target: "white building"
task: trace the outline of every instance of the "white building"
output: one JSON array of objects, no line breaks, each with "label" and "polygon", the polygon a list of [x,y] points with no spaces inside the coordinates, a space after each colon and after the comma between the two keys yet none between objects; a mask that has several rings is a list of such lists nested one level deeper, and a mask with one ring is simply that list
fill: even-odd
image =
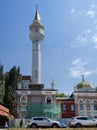
[{"label": "white building", "polygon": [[93,85],[85,81],[83,75],[82,78],[82,82],[76,85],[75,88],[74,93],[73,91],[73,95],[75,102],[74,100],[75,104],[75,112],[76,116],[80,116],[84,115],[88,116],[97,117],[97,88],[93,87]]},{"label": "white building", "polygon": [[[44,84],[42,84],[41,77],[42,77],[41,70],[42,72],[41,65],[41,41],[43,40],[44,36],[44,27],[41,23],[40,18],[38,11],[38,9],[36,9],[35,17],[32,24],[30,26],[30,38],[32,42],[32,78],[29,76],[23,76],[22,79],[22,84],[21,82],[18,86],[18,89],[16,90],[17,104],[17,117],[20,118],[24,118],[32,116],[34,114],[35,116],[39,116],[39,114],[47,115],[47,114],[51,112],[51,113],[57,115],[55,114],[59,113],[59,110],[57,111],[56,99],[55,99],[57,92],[56,88],[55,90],[55,84],[53,80],[49,89],[44,89]],[[47,104],[52,104],[52,106],[47,106]]]}]

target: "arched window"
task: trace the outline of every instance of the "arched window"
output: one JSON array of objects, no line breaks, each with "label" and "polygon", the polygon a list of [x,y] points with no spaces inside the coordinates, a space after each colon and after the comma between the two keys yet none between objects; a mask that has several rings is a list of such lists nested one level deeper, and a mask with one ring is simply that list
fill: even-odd
[{"label": "arched window", "polygon": [[71,104],[71,111],[74,111],[74,104]]},{"label": "arched window", "polygon": [[27,105],[27,96],[21,96],[20,101],[21,105]]},{"label": "arched window", "polygon": [[97,110],[97,100],[93,100],[93,106],[94,110]]},{"label": "arched window", "polygon": [[66,111],[67,107],[66,109],[66,104],[63,104],[62,107],[63,111]]},{"label": "arched window", "polygon": [[47,96],[46,98],[46,102],[49,103],[53,102],[52,101],[52,97],[51,96]]},{"label": "arched window", "polygon": [[84,110],[83,100],[79,100],[79,106],[80,110]]},{"label": "arched window", "polygon": [[90,110],[91,109],[90,102],[89,100],[86,100],[86,110]]}]

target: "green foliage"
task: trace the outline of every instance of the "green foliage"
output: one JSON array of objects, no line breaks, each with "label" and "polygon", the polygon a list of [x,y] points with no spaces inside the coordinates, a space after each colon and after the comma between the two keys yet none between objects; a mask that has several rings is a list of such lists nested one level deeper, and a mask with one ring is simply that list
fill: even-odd
[{"label": "green foliage", "polygon": [[3,103],[3,99],[5,92],[5,84],[3,71],[3,65],[0,64],[0,102]]},{"label": "green foliage", "polygon": [[68,96],[63,93],[59,93],[55,96],[58,97],[66,97]]},{"label": "green foliage", "polygon": [[17,69],[16,66],[14,66],[10,71],[5,74],[5,92],[4,101],[5,105],[9,108],[11,114],[15,116],[16,116],[16,92],[15,94],[18,84],[19,83],[21,78],[19,77],[21,77],[19,67]]},{"label": "green foliage", "polygon": [[23,120],[20,120],[20,128],[23,128]]},{"label": "green foliage", "polygon": [[3,72],[3,65],[0,64],[0,80],[3,80],[4,79]]}]

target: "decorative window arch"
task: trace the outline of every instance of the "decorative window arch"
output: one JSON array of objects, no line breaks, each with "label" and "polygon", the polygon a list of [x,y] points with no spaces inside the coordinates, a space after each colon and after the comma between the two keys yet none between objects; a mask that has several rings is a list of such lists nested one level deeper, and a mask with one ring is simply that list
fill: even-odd
[{"label": "decorative window arch", "polygon": [[47,103],[51,103],[52,101],[52,96],[46,96],[45,101]]},{"label": "decorative window arch", "polygon": [[86,104],[86,110],[90,110],[91,109],[90,100],[87,99],[85,102]]},{"label": "decorative window arch", "polygon": [[27,105],[27,96],[22,96],[21,95],[20,100],[21,105]]},{"label": "decorative window arch", "polygon": [[93,100],[93,106],[94,110],[97,110],[97,100]]},{"label": "decorative window arch", "polygon": [[84,110],[84,103],[82,99],[80,99],[79,102],[79,108],[80,110]]}]

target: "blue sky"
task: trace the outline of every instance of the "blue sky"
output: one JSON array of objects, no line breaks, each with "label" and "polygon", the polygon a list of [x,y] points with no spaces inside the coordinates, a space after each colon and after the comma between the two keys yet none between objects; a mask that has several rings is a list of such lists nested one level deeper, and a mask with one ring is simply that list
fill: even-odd
[{"label": "blue sky", "polygon": [[34,15],[35,17],[36,4],[38,4],[38,8],[41,20],[45,27],[45,37],[42,43],[42,81],[45,85],[45,88],[50,88],[50,84],[53,78],[56,85],[56,89],[67,94],[71,94],[75,85],[81,82],[81,75],[84,74],[85,76],[85,80],[93,84],[93,86],[97,86],[97,57],[96,59],[97,53],[97,0],[44,0],[46,1],[40,0],[10,0],[6,1],[4,0],[0,0],[0,61],[4,66],[4,72],[8,71],[15,65],[20,67],[22,75],[31,75],[32,67],[32,44],[29,38],[29,26],[33,21]]}]

